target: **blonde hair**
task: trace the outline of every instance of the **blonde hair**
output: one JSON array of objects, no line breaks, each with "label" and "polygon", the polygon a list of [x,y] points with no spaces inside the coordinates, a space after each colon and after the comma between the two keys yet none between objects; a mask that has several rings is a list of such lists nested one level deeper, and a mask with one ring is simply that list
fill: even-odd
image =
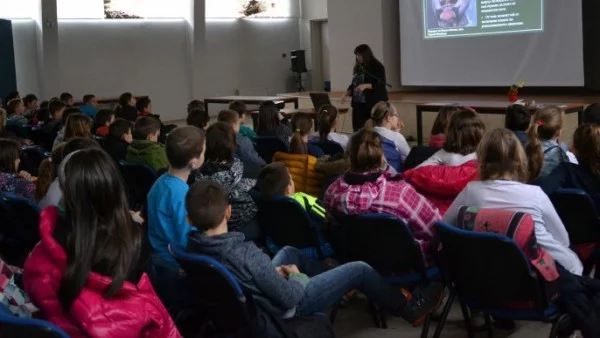
[{"label": "blonde hair", "polygon": [[364,128],[353,135],[348,145],[347,153],[349,154],[351,170],[357,172],[365,172],[381,168],[384,160],[384,155],[382,147],[382,141],[381,136],[377,133],[368,129]]},{"label": "blonde hair", "polygon": [[445,142],[443,148],[446,151],[452,153],[457,153],[463,155],[467,155],[475,152],[485,132],[485,125],[477,113],[473,109],[464,107],[452,114],[446,131]]},{"label": "blonde hair", "polygon": [[563,127],[563,110],[556,106],[547,106],[536,111],[532,119],[528,134],[528,143],[526,149],[526,153],[529,159],[530,178],[534,179],[538,177],[543,165],[544,156],[540,140],[550,140],[556,138]]},{"label": "blonde hair", "polygon": [[64,142],[68,141],[73,138],[79,137],[88,138],[92,136],[91,132],[92,124],[92,119],[85,115],[81,113],[74,113],[67,117],[64,135]]},{"label": "blonde hair", "polygon": [[395,106],[391,105],[389,102],[383,101],[379,101],[373,108],[371,112],[371,117],[365,124],[365,128],[369,130],[373,130],[377,126],[381,126],[384,122],[387,117],[391,115],[394,116],[398,116],[398,112]]},{"label": "blonde hair", "polygon": [[597,178],[600,178],[600,125],[596,124],[585,124],[578,127],[574,134],[573,143],[578,161],[579,161],[580,165],[587,167]]},{"label": "blonde hair", "polygon": [[499,179],[505,179],[509,178],[513,181],[525,183],[529,180],[529,175],[527,159],[526,155],[520,142],[512,131],[504,128],[499,128],[486,133],[483,137],[477,149],[477,156],[479,164],[479,172],[481,181]]}]

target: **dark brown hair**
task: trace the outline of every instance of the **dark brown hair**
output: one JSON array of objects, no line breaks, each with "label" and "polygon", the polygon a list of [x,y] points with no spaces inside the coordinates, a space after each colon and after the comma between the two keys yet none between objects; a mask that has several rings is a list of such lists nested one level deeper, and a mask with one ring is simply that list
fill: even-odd
[{"label": "dark brown hair", "polygon": [[531,123],[531,110],[527,107],[518,104],[514,104],[507,107],[505,118],[505,128],[506,128],[512,131],[527,131]]},{"label": "dark brown hair", "polygon": [[236,150],[236,135],[230,125],[223,122],[216,122],[209,127],[206,131],[206,150],[205,157],[207,162],[216,162],[231,161]]},{"label": "dark brown hair", "polygon": [[51,156],[43,160],[40,164],[38,172],[38,179],[36,182],[36,186],[35,197],[38,202],[45,196],[48,191],[51,184],[57,176],[57,170],[59,165],[63,158],[63,152],[66,142],[57,146],[52,152]]},{"label": "dark brown hair", "polygon": [[205,104],[203,101],[197,100],[193,100],[189,102],[187,106],[187,110],[188,114],[192,112],[194,110],[199,110],[206,111]]},{"label": "dark brown hair", "polygon": [[332,131],[335,126],[338,116],[338,109],[331,105],[325,105],[320,108],[319,113],[319,136],[320,142],[328,142],[328,136]]},{"label": "dark brown hair", "polygon": [[146,117],[141,117],[136,120],[134,124],[133,133],[134,138],[138,140],[147,140],[148,136],[156,133],[160,130],[161,126],[159,120],[153,117],[149,116],[144,116]]},{"label": "dark brown hair", "polygon": [[544,156],[540,140],[550,140],[556,138],[563,126],[563,112],[558,106],[547,106],[536,111],[533,117],[528,133],[528,143],[526,147],[526,153],[529,159],[530,180],[533,180],[537,178],[543,166]]},{"label": "dark brown hair", "polygon": [[23,104],[23,101],[20,99],[18,97],[7,102],[7,112],[9,117],[16,113],[15,112],[15,111],[18,106]]},{"label": "dark brown hair", "polygon": [[573,145],[575,149],[577,159],[581,165],[586,167],[595,175],[597,179],[600,179],[600,124],[585,124],[578,127],[575,132],[573,140]]},{"label": "dark brown hair", "polygon": [[219,184],[210,180],[202,180],[192,185],[186,197],[186,207],[188,214],[188,218],[193,226],[204,232],[215,228],[220,225],[225,217],[226,211],[229,204],[228,195],[225,189]]},{"label": "dark brown hair", "polygon": [[354,52],[355,56],[361,55],[363,59],[363,64],[359,63],[357,58],[353,69],[353,73],[357,73],[361,71],[361,67],[370,68],[374,64],[382,65],[378,59],[376,59],[370,47],[366,44],[362,44],[355,47]]},{"label": "dark brown hair", "polygon": [[485,132],[485,125],[477,113],[473,110],[469,108],[461,108],[460,110],[452,115],[446,134],[445,142],[443,148],[447,152],[467,155],[475,152]]},{"label": "dark brown hair", "polygon": [[95,117],[95,122],[98,127],[104,126],[111,121],[112,118],[115,114],[112,110],[108,109],[102,109],[97,112],[97,113]]},{"label": "dark brown hair", "polygon": [[84,114],[79,113],[75,113],[68,116],[66,123],[64,135],[64,141],[68,141],[73,138],[78,137],[85,137],[83,138],[91,137],[92,119]]},{"label": "dark brown hair", "polygon": [[240,118],[247,113],[247,107],[245,103],[241,101],[234,101],[229,104],[229,109],[237,112]]},{"label": "dark brown hair", "polygon": [[510,178],[511,180],[524,183],[528,181],[529,175],[527,159],[521,143],[512,131],[504,128],[497,128],[485,134],[480,143],[477,149],[480,179],[484,181],[486,180],[505,179]]},{"label": "dark brown hair", "polygon": [[351,170],[357,172],[365,172],[381,168],[383,163],[384,156],[382,146],[382,140],[379,134],[373,131],[364,128],[353,135],[349,143],[348,151],[351,165]]},{"label": "dark brown hair", "polygon": [[116,139],[122,139],[123,135],[128,134],[133,128],[133,123],[127,120],[121,118],[117,118],[110,124],[109,129],[109,136]]},{"label": "dark brown hair", "polygon": [[431,135],[445,134],[449,124],[451,118],[453,114],[460,111],[460,107],[454,106],[446,106],[440,109],[434,122],[431,131]]},{"label": "dark brown hair", "polygon": [[257,186],[262,197],[268,197],[266,198],[285,195],[286,189],[289,185],[291,181],[290,174],[284,163],[280,162],[274,162],[262,168],[257,179]]},{"label": "dark brown hair", "polygon": [[268,136],[275,135],[280,122],[279,119],[279,110],[276,104],[272,101],[265,101],[260,104],[259,110],[259,115],[258,122],[257,135]]},{"label": "dark brown hair", "polygon": [[16,141],[8,139],[0,139],[0,172],[11,173],[16,173],[19,169],[15,167],[15,161],[21,157],[22,152],[20,143]]},{"label": "dark brown hair", "polygon": [[232,110],[222,110],[218,115],[217,119],[219,122],[223,122],[228,124],[232,126],[238,122],[239,120],[239,116],[237,112]]},{"label": "dark brown hair", "polygon": [[194,126],[203,130],[206,128],[210,120],[210,117],[208,113],[205,109],[201,109],[197,108],[198,109],[193,109],[189,112],[186,120],[186,124],[190,126]]},{"label": "dark brown hair", "polygon": [[308,152],[307,144],[304,142],[303,137],[310,134],[313,126],[313,120],[308,114],[304,113],[298,113],[293,116],[291,121],[291,125],[294,132],[292,137],[290,141],[290,154],[307,154]]},{"label": "dark brown hair", "polygon": [[204,150],[205,142],[204,133],[198,128],[191,126],[184,126],[173,129],[167,136],[165,149],[167,158],[171,167],[178,169],[186,168],[192,159],[200,157]]},{"label": "dark brown hair", "polygon": [[66,104],[64,102],[57,100],[51,100],[49,103],[48,107],[49,115],[54,119],[56,119],[56,114],[60,111],[66,108]]}]

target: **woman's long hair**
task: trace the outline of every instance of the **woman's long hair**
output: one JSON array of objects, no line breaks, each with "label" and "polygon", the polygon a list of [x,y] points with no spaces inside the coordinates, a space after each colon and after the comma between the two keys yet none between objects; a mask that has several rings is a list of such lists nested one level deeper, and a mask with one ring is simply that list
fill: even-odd
[{"label": "woman's long hair", "polygon": [[334,128],[339,114],[338,110],[335,106],[329,105],[325,105],[320,108],[318,117],[319,119],[319,136],[320,142],[328,142],[328,135],[332,132]]},{"label": "woman's long hair", "polygon": [[381,63],[374,55],[370,47],[366,44],[362,44],[357,46],[354,50],[355,56],[361,55],[364,62],[360,63],[357,58],[353,69],[353,73],[355,74],[360,72],[362,68],[370,68],[374,64],[382,65]]},{"label": "woman's long hair", "polygon": [[257,134],[261,136],[274,136],[279,125],[279,116],[278,118],[279,111],[276,105],[273,101],[266,101],[260,104],[259,111],[259,116],[258,123]]},{"label": "woman's long hair", "polygon": [[548,106],[537,110],[532,119],[532,123],[528,132],[528,143],[526,147],[526,153],[529,159],[530,180],[536,179],[539,175],[543,166],[544,156],[542,146],[540,140],[550,140],[556,138],[563,125],[563,112],[558,106]]},{"label": "woman's long hair", "polygon": [[308,149],[307,144],[304,142],[303,137],[310,134],[313,127],[313,120],[308,114],[304,113],[299,113],[294,115],[291,121],[292,128],[294,133],[290,141],[290,154],[308,154]]},{"label": "woman's long hair", "polygon": [[65,250],[67,254],[67,266],[57,295],[65,311],[69,309],[82,290],[90,273],[94,272],[111,278],[112,282],[104,294],[106,298],[112,297],[120,289],[137,262],[139,256],[141,239],[140,229],[133,226],[122,180],[119,171],[110,156],[100,149],[84,149],[72,153],[65,158],[59,167],[58,176],[60,187],[62,191],[65,210],[65,222],[67,237]]},{"label": "woman's long hair", "polygon": [[506,179],[510,178],[511,180],[526,183],[529,178],[529,174],[527,158],[520,142],[512,131],[504,128],[497,128],[485,134],[478,146],[477,151],[480,179],[483,181],[487,180]]}]

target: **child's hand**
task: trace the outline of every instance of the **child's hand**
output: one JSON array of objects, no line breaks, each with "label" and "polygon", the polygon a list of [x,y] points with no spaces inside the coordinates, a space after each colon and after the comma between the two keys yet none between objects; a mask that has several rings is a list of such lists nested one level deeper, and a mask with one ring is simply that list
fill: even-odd
[{"label": "child's hand", "polygon": [[296,265],[286,265],[281,267],[286,274],[287,275],[293,274],[296,273],[301,273]]},{"label": "child's hand", "polygon": [[287,274],[285,272],[283,268],[283,266],[278,266],[280,267],[276,267],[276,270],[278,274],[284,278],[287,278]]}]

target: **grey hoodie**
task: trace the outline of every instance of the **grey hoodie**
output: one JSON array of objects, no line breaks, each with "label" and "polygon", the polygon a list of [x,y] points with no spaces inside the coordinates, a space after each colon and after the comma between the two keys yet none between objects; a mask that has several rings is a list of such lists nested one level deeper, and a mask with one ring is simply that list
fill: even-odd
[{"label": "grey hoodie", "polygon": [[304,273],[292,274],[287,279],[278,274],[269,257],[252,242],[246,242],[243,233],[231,232],[216,236],[207,236],[200,232],[190,232],[188,236],[188,252],[210,256],[223,264],[236,278],[243,288],[251,292],[255,298],[259,298],[267,302],[274,313],[280,314],[282,318],[290,318],[294,316],[297,306],[304,296],[304,290],[310,279]]}]

